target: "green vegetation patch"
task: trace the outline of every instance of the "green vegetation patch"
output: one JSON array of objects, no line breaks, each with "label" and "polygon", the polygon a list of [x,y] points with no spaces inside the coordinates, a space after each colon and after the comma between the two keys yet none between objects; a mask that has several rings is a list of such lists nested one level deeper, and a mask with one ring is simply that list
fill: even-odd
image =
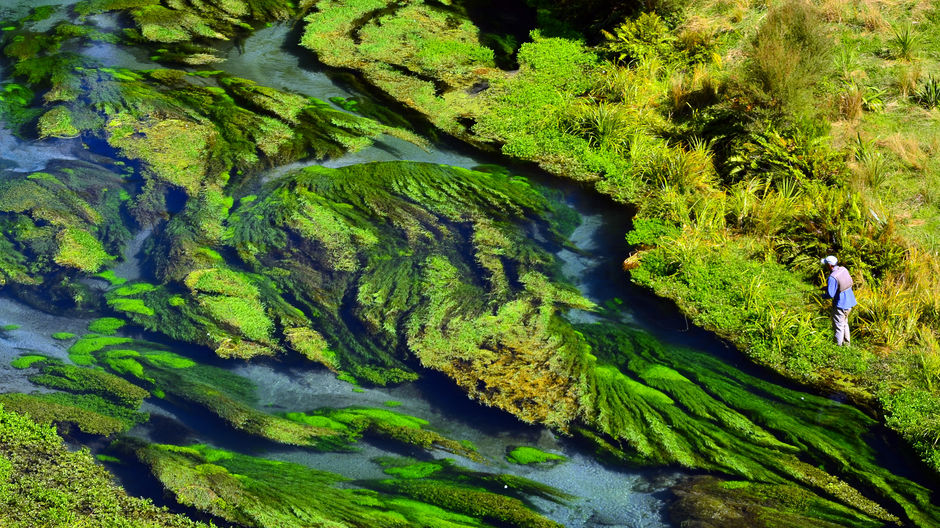
[{"label": "green vegetation patch", "polygon": [[22,355],[12,360],[10,364],[13,368],[20,369],[24,369],[32,367],[34,364],[43,362],[49,359],[47,356],[39,355]]},{"label": "green vegetation patch", "polygon": [[59,248],[55,256],[55,262],[63,266],[76,268],[86,272],[95,272],[114,258],[107,253],[99,241],[87,231],[77,228],[67,228],[59,233],[56,238]]},{"label": "green vegetation patch", "polygon": [[111,292],[113,295],[120,296],[132,296],[151,291],[157,287],[152,284],[143,282],[135,282],[135,283],[118,287]]},{"label": "green vegetation patch", "polygon": [[0,406],[0,472],[6,485],[0,500],[0,507],[4,512],[4,521],[9,528],[31,528],[37,526],[57,526],[67,519],[70,524],[93,527],[118,526],[133,526],[143,528],[193,528],[207,526],[156,507],[148,500],[130,497],[114,483],[113,477],[95,462],[87,450],[72,451],[65,445],[52,427],[40,425],[7,407]]},{"label": "green vegetation patch", "polygon": [[[560,526],[531,511],[520,500],[469,487],[484,484],[496,489],[524,494],[547,495],[551,489],[522,479],[503,484],[499,475],[458,473],[464,480],[472,480],[467,487],[458,487],[442,482],[437,488],[441,495],[425,501],[408,497],[409,493],[388,492],[392,482],[365,483],[366,488],[336,485],[346,480],[341,476],[312,469],[300,465],[257,458],[204,446],[142,445],[128,442],[122,448],[132,452],[148,466],[180,503],[247,526],[268,526],[273,522],[286,528],[309,526],[311,522],[340,522],[349,526],[387,528],[408,524],[449,528],[483,528],[496,525],[479,519],[483,517],[525,519],[526,523],[517,525],[544,528]],[[478,515],[461,512],[469,508],[469,504],[455,501],[470,490],[482,502],[472,507]],[[398,463],[402,465],[414,464],[413,460]],[[309,501],[310,496],[320,497],[318,501]],[[446,501],[450,507],[437,505]],[[384,493],[375,493],[373,486]]]},{"label": "green vegetation patch", "polygon": [[76,337],[76,334],[69,332],[56,332],[51,335],[52,338],[58,340],[63,341],[70,340]]},{"label": "green vegetation patch", "polygon": [[117,376],[97,369],[52,363],[43,366],[39,374],[29,376],[31,382],[51,388],[79,394],[95,394],[123,406],[135,409],[140,406],[144,398],[149,397],[149,392]]},{"label": "green vegetation patch", "polygon": [[95,276],[103,279],[109,282],[113,286],[119,286],[127,282],[127,279],[117,276],[113,270],[108,269],[95,274]]},{"label": "green vegetation patch", "polygon": [[551,462],[557,462],[566,460],[566,457],[557,454],[546,452],[536,448],[527,446],[519,446],[512,449],[506,456],[507,461],[516,464],[526,465],[543,464]]},{"label": "green vegetation patch", "polygon": [[106,436],[126,431],[135,425],[146,421],[150,415],[115,404],[96,395],[59,393],[43,394],[10,394],[0,394],[0,403],[6,408],[29,416],[38,423],[45,424],[55,423],[75,425],[82,433]]},{"label": "green vegetation patch", "polygon": [[69,138],[79,136],[80,130],[73,125],[73,118],[67,107],[60,105],[45,112],[39,119],[37,124],[39,136],[42,138],[52,137],[59,138]]},{"label": "green vegetation patch", "polygon": [[104,317],[92,321],[88,326],[89,331],[100,334],[107,335],[113,335],[126,324],[126,321],[117,318],[109,317]]},{"label": "green vegetation patch", "polygon": [[329,440],[337,447],[343,447],[341,442],[350,443],[357,441],[363,436],[373,436],[426,448],[436,447],[475,460],[482,460],[479,454],[473,449],[433,431],[425,429],[429,422],[423,419],[380,408],[358,407],[347,407],[338,409],[330,408],[321,409],[309,413],[291,412],[284,414],[288,420],[334,431],[337,437]]}]

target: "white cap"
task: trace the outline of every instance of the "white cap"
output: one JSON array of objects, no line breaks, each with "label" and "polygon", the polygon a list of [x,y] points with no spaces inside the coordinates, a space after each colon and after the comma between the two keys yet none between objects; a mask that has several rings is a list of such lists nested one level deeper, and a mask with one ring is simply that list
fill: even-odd
[{"label": "white cap", "polygon": [[820,260],[820,264],[828,264],[832,266],[836,265],[838,261],[836,257],[831,255]]}]

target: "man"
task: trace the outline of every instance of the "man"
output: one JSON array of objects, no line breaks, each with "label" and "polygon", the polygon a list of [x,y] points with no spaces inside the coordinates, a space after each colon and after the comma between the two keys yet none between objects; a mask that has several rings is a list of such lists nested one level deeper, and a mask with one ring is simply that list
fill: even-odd
[{"label": "man", "polygon": [[848,314],[857,303],[852,288],[854,283],[847,269],[841,266],[837,266],[837,257],[829,255],[819,262],[830,271],[827,281],[826,298],[833,298],[832,309],[832,319],[835,343],[839,346],[850,345],[850,332],[848,324]]}]

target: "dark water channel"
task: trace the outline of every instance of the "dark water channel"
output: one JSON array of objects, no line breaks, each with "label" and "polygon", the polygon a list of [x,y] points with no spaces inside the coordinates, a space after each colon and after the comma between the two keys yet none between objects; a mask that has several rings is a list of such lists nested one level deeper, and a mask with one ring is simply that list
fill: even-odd
[{"label": "dark water channel", "polygon": [[[387,388],[355,389],[328,371],[273,361],[239,362],[217,360],[217,364],[256,383],[259,408],[269,412],[304,411],[320,407],[381,406],[391,399],[402,404],[394,410],[429,420],[432,428],[456,440],[470,440],[491,463],[481,464],[460,458],[459,464],[482,470],[514,473],[548,484],[579,498],[564,506],[534,499],[545,515],[571,527],[669,527],[664,511],[670,498],[667,490],[688,473],[672,469],[631,470],[603,465],[581,444],[542,427],[526,425],[509,414],[473,403],[444,377],[430,373],[419,382]],[[581,223],[570,236],[571,249],[555,248],[565,276],[588,298],[599,305],[616,303],[616,313],[579,312],[567,314],[573,322],[590,322],[606,316],[649,333],[662,342],[689,349],[684,360],[702,362],[695,368],[706,369],[715,357],[742,376],[784,390],[804,407],[802,416],[817,416],[817,425],[848,411],[837,394],[828,397],[799,392],[781,379],[748,364],[740,354],[706,332],[691,327],[673,307],[631,286],[619,266],[628,251],[622,237],[629,226],[629,212],[614,206],[591,191],[538,174],[530,174],[538,183],[554,187],[581,216]],[[182,444],[199,443],[268,458],[298,463],[355,479],[383,478],[382,469],[371,459],[386,455],[418,455],[381,442],[363,442],[356,453],[331,453],[283,446],[236,433],[216,419],[160,401],[146,403],[143,409],[151,414],[151,421],[132,430],[129,434],[152,442]],[[230,50],[226,61],[213,67],[279,89],[290,90],[323,99],[361,95],[337,83],[285,48],[292,31],[288,26],[278,25],[263,29]],[[0,297],[0,324],[17,324],[20,328],[0,335],[0,392],[28,392],[39,389],[25,379],[25,371],[9,368],[10,361],[23,352],[36,352],[67,360],[66,345],[49,337],[56,332],[84,333],[88,320],[41,313],[4,295]],[[427,149],[392,137],[382,137],[374,146],[321,164],[332,167],[376,161],[411,160],[471,168],[494,161],[487,156],[439,145]],[[0,171],[38,171],[52,159],[70,159],[86,155],[75,140],[31,142],[15,138],[0,124]],[[524,467],[503,462],[508,448],[525,444],[566,455],[569,461],[547,468]],[[144,56],[99,43],[88,51],[108,67],[153,68]],[[162,500],[156,482],[139,474],[143,467],[112,467],[129,492]],[[142,230],[133,241],[117,271],[120,276],[133,279],[142,276],[136,254],[150,232]],[[891,449],[886,443],[898,441],[877,427],[861,432],[876,453]],[[904,454],[880,461],[897,473],[917,479],[916,472],[904,469],[911,461]],[[311,161],[270,169],[258,179],[272,180]],[[175,351],[205,358],[206,352],[185,345],[168,343]],[[432,456],[453,458],[450,453],[436,452]],[[103,27],[113,22],[103,16],[99,22]],[[755,390],[753,398],[765,397]],[[125,335],[139,337],[129,330]]]}]

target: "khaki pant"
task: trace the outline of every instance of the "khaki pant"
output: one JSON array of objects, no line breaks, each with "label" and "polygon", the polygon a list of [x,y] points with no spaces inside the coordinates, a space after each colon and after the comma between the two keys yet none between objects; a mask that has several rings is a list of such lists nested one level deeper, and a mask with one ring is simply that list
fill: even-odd
[{"label": "khaki pant", "polygon": [[832,314],[832,320],[834,332],[834,338],[835,344],[839,346],[850,345],[850,331],[848,323],[848,315],[852,308],[844,309],[833,307]]}]

